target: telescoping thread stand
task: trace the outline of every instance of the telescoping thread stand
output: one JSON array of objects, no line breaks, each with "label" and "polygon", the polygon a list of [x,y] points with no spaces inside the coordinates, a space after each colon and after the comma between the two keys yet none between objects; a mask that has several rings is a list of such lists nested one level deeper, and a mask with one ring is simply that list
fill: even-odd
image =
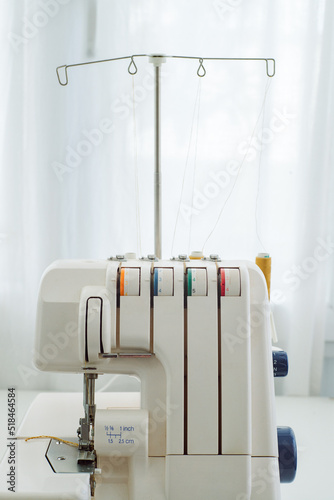
[{"label": "telescoping thread stand", "polygon": [[[136,75],[138,70],[135,59],[139,58],[148,57],[150,62],[154,65],[155,86],[154,95],[155,120],[154,135],[154,161],[155,165],[154,174],[154,226],[155,256],[161,260],[162,254],[162,244],[161,205],[161,64],[165,63],[167,59],[180,59],[197,60],[199,64],[197,71],[198,77],[205,77],[206,73],[206,69],[204,65],[204,61],[261,61],[265,62],[267,76],[271,78],[275,76],[276,66],[275,58],[233,58],[182,56],[179,55],[139,54],[127,56],[86,62],[60,66],[56,68],[58,80],[60,85],[65,86],[69,84],[68,69],[78,67],[96,64],[126,60],[130,60],[128,71],[130,75]],[[61,79],[61,72],[64,73],[65,79]]]}]

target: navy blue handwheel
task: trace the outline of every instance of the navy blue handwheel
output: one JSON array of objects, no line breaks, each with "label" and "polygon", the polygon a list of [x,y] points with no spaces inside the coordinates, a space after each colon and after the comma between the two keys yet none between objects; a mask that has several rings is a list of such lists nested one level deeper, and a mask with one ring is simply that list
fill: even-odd
[{"label": "navy blue handwheel", "polygon": [[274,377],[284,377],[288,375],[289,366],[288,363],[288,356],[286,352],[282,350],[273,350],[272,354],[273,358],[273,371]]},{"label": "navy blue handwheel", "polygon": [[297,467],[297,449],[295,435],[293,431],[290,427],[277,427],[278,443],[279,459],[280,481],[282,483],[290,483],[294,481],[296,475]]}]

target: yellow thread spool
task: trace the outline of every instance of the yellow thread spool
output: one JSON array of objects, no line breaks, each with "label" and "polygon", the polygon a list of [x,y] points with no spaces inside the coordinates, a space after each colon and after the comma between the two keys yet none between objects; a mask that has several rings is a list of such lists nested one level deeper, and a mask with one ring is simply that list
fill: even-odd
[{"label": "yellow thread spool", "polygon": [[189,255],[190,260],[201,260],[203,257],[203,253],[200,251],[193,251],[190,255],[190,257]]},{"label": "yellow thread spool", "polygon": [[256,263],[258,266],[262,271],[266,280],[268,291],[268,297],[270,301],[271,274],[271,258],[269,254],[265,253],[259,253],[257,257],[256,258]]}]

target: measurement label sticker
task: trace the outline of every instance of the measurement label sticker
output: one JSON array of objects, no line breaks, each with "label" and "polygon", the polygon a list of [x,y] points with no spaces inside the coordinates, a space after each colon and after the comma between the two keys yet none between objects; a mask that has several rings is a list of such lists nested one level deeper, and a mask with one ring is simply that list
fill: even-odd
[{"label": "measurement label sticker", "polygon": [[129,457],[139,453],[143,456],[147,453],[148,439],[148,414],[147,410],[137,409],[126,410],[122,409],[104,409],[96,411],[95,434],[95,448],[98,456],[122,456]]},{"label": "measurement label sticker", "polygon": [[[108,439],[108,443],[111,445],[115,444],[122,445],[135,445],[135,426],[120,426],[116,428],[112,425],[108,426],[108,424],[105,428],[105,434]],[[130,434],[133,433],[133,436]]]}]

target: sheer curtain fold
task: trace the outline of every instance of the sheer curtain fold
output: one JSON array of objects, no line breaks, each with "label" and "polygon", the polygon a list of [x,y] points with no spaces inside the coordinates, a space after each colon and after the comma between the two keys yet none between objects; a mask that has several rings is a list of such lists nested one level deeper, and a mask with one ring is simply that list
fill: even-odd
[{"label": "sheer curtain fold", "polygon": [[[333,277],[333,146],[334,114],[333,85],[334,51],[333,32],[334,6],[330,0],[282,1],[270,4],[265,0],[241,2],[195,0],[189,9],[189,1],[125,0],[117,3],[106,0],[2,0],[0,8],[0,26],[2,71],[0,94],[3,98],[0,117],[1,198],[0,229],[0,335],[5,347],[0,353],[1,386],[14,385],[27,389],[80,389],[81,381],[64,375],[40,374],[32,365],[35,312],[40,276],[47,265],[58,258],[100,258],[137,249],[136,198],[135,170],[137,166],[143,254],[152,253],[153,141],[153,72],[148,61],[138,61],[138,74],[132,78],[127,71],[128,61],[69,70],[70,85],[60,87],[54,70],[59,65],[137,53],[160,52],[194,56],[276,57],[277,71],[267,94],[264,113],[257,122],[267,83],[264,65],[246,63],[206,64],[207,74],[201,81],[199,113],[194,115],[198,87],[197,62],[169,61],[163,67],[162,89],[163,253],[169,259],[172,237],[176,233],[174,253],[185,253],[190,236],[191,246],[201,247],[227,199],[226,207],[206,248],[206,253],[219,253],[226,258],[253,259],[264,248],[273,255],[273,307],[281,346],[289,350],[291,374],[277,390],[291,394],[319,394],[322,368],[326,314]],[[135,381],[119,379],[118,390],[138,387]],[[230,165],[243,165],[237,179]],[[175,223],[180,202],[183,208],[175,231]],[[180,201],[183,173],[186,166],[185,187]]]}]

